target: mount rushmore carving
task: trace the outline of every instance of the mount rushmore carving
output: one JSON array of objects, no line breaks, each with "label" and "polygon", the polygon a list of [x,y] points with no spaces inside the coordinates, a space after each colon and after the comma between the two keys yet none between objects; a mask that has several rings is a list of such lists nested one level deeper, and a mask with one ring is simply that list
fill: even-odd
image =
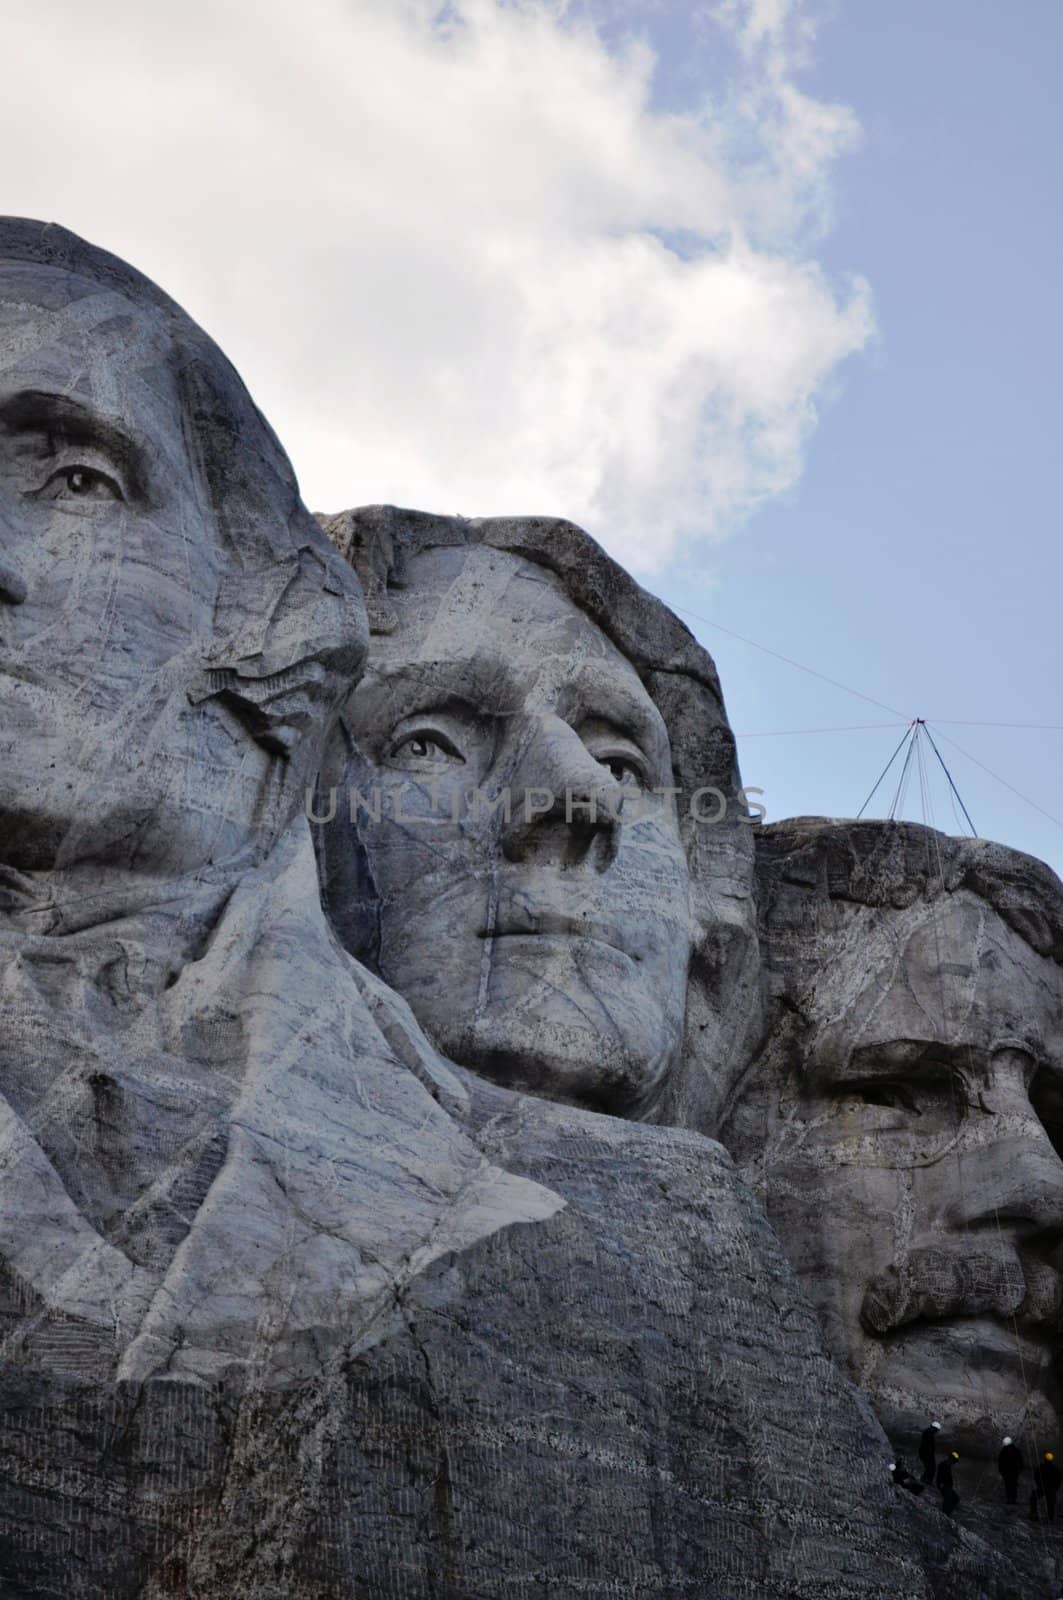
[{"label": "mount rushmore carving", "polygon": [[312,519],[281,448],[220,351],[162,292],[117,259],[52,225],[10,220],[0,224],[0,1548],[4,1595],[158,1599],[637,1596],[1016,1596],[1058,1576],[1053,1538],[900,1492],[888,1469],[932,1405],[977,1464],[1006,1429],[1046,1438],[1057,1426],[1061,886],[1047,869],[1011,851],[887,824],[757,824],[744,800],[716,669],[685,628],[572,524],[536,518],[469,520],[377,507]]}]

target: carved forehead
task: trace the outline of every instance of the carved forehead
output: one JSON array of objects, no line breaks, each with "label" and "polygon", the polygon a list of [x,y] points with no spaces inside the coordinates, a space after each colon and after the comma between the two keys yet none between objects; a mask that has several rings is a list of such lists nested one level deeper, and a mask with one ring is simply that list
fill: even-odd
[{"label": "carved forehead", "polygon": [[0,259],[0,311],[4,324],[4,347],[2,359],[5,367],[23,358],[29,351],[48,352],[75,345],[79,351],[96,350],[118,368],[122,365],[126,346],[118,342],[117,333],[135,342],[134,360],[149,358],[164,365],[172,349],[172,335],[162,314],[156,307],[136,302],[118,290],[67,269],[41,263],[7,262]]},{"label": "carved forehead", "polygon": [[161,314],[152,307],[136,304],[114,290],[66,270],[42,264],[0,263],[0,400],[28,392],[59,395],[86,408],[106,422],[129,425],[147,432],[152,449],[187,468],[181,398],[174,366],[172,337]]},{"label": "carved forehead", "polygon": [[598,627],[569,597],[555,575],[536,563],[506,551],[477,545],[430,547],[405,563],[401,584],[390,591],[398,626],[374,642],[375,665],[386,674],[421,665],[441,670],[447,664],[470,671],[470,686],[503,691],[506,677],[515,687],[526,686],[531,677],[546,690],[564,683],[582,684],[591,692],[606,687],[649,720],[666,738],[663,721],[634,667]]},{"label": "carved forehead", "polygon": [[1057,1042],[1063,1029],[1063,974],[1052,959],[1037,954],[994,908],[970,890],[961,890],[902,908],[836,902],[818,943],[818,972],[810,992],[812,1017],[818,1029],[844,1035],[850,1047],[905,1038],[992,1045],[1006,1038]]},{"label": "carved forehead", "polygon": [[1017,964],[1054,964],[1037,954],[989,903],[965,889],[903,907],[871,905],[850,901],[834,901],[820,928],[820,946],[827,978],[850,963],[860,965],[867,976],[882,968],[900,967],[910,972],[947,969],[946,976],[997,966],[1003,954]]},{"label": "carved forehead", "polygon": [[820,926],[824,904],[847,901],[870,906],[903,908],[922,900],[932,902],[966,888],[991,907],[1038,953],[1049,955],[1063,967],[1063,884],[1046,864],[1019,851],[986,840],[950,837],[920,824],[803,817],[764,827],[757,837],[758,896],[762,922],[772,930],[772,943],[780,928],[791,947]]}]

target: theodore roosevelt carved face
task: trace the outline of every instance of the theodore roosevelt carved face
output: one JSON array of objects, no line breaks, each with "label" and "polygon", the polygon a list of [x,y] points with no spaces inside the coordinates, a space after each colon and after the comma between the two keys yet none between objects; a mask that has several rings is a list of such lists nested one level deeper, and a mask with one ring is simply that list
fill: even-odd
[{"label": "theodore roosevelt carved face", "polygon": [[[781,824],[763,835],[766,935],[784,1009],[775,1037],[738,1091],[723,1138],[751,1175],[835,1349],[895,1437],[909,1440],[934,1415],[964,1451],[994,1455],[1004,1432],[1054,1437],[1059,1394],[1055,1356],[1061,1312],[1063,1029],[1063,973],[1040,938],[1041,954],[993,902],[992,871],[981,870],[981,893],[962,885],[929,894],[884,866],[887,893],[871,904],[845,898],[841,869],[827,865],[827,834],[802,851],[801,825]],[[854,851],[835,828],[850,868],[867,843],[867,824]],[[992,846],[996,858],[1027,860]]]}]

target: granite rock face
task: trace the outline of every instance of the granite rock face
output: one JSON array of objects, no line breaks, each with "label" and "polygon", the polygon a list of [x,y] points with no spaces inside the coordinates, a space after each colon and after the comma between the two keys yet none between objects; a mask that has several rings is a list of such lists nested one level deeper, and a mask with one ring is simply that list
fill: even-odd
[{"label": "granite rock face", "polygon": [[720,1132],[762,1200],[844,1368],[869,1397],[899,1449],[910,1449],[932,1416],[973,1471],[963,1475],[972,1486],[996,1458],[1004,1434],[1019,1439],[1028,1466],[1060,1443],[1063,1202],[1063,885],[1042,863],[985,841],[949,839],[917,825],[801,819],[760,829],[758,840],[761,942],[772,1001],[769,1038],[733,1094]]},{"label": "granite rock face", "polygon": [[[549,1216],[558,1198],[489,1164],[441,1104],[462,1094],[401,1001],[339,950],[322,910],[303,796],[317,769],[331,715],[364,654],[366,631],[358,584],[299,502],[288,463],[221,353],[158,290],[120,263],[56,228],[11,221],[0,226],[4,578],[0,615],[0,1093],[0,1296],[4,1409],[17,1433],[58,1386],[64,1398],[43,1431],[29,1422],[27,1470],[14,1472],[2,1542],[6,1593],[123,1593],[94,1576],[92,1557],[70,1572],[82,1522],[60,1489],[56,1517],[25,1511],[52,1458],[63,1482],[88,1485],[112,1449],[125,1395],[153,1410],[145,1386],[283,1384],[320,1369],[322,1329],[371,1340],[404,1275],[511,1222]],[[88,1465],[63,1437],[85,1410]],[[85,1536],[108,1547],[123,1540],[88,1517]],[[151,1468],[121,1491],[152,1500]]]},{"label": "granite rock face", "polygon": [[1030,1573],[1045,1576],[1043,1552],[1035,1546],[1022,1569],[983,1538],[890,1484],[886,1437],[832,1362],[769,1226],[719,1146],[695,1134],[572,1110],[470,1080],[467,1126],[488,1157],[562,1198],[552,1218],[502,1229],[397,1281],[388,1314],[346,1347],[317,1342],[318,1370],[265,1382],[267,1360],[241,1384],[164,1379],[110,1387],[18,1369],[7,1385],[0,1427],[14,1486],[0,1507],[6,1536],[0,1573],[11,1595],[117,1596],[334,1600],[420,1596],[473,1597],[702,1596],[709,1600],[812,1597],[1020,1600]]},{"label": "granite rock face", "polygon": [[[890,1445],[867,1401],[828,1351],[813,1307],[759,1204],[712,1133],[740,1128],[744,1075],[786,985],[761,982],[751,829],[714,668],[683,627],[569,524],[528,519],[473,523],[377,508],[328,520],[329,540],[300,503],[288,461],[221,353],[159,290],[116,259],[53,226],[7,220],[0,238],[0,1595],[37,1600],[556,1600],[568,1596],[1019,1598],[1050,1573],[1051,1550],[959,1523],[890,1482]],[[1001,915],[1026,948],[1045,934],[1023,880]],[[984,1090],[1016,1109],[1019,1040]],[[885,1272],[868,1301],[887,1320],[904,1302]],[[1032,964],[1025,998],[1049,1005]]]},{"label": "granite rock face", "polygon": [[[367,671],[345,707],[326,769],[319,840],[326,904],[343,941],[406,995],[430,1039],[490,1082],[578,1106],[714,1132],[725,1100],[729,1133],[738,1127],[754,1076],[741,1074],[764,1014],[753,982],[760,953],[749,926],[749,842],[753,839],[721,701],[705,699],[713,668],[683,628],[571,525],[535,519],[469,521],[372,506],[321,521],[361,574],[368,595],[372,635]],[[837,1249],[805,1283],[832,1336],[828,1296],[851,1296],[866,1255],[853,1254],[855,1219],[828,1210],[821,1229]],[[1026,958],[1039,960],[1020,939],[1021,951],[1004,949],[995,985],[978,1001],[980,1018],[1007,1031],[1006,1005]],[[946,1395],[930,1386],[898,1417],[888,1410],[885,1385],[874,1394],[903,1443],[922,1403],[942,1407]],[[1032,1434],[1036,1420],[1013,1370],[997,1377],[998,1397]],[[877,1449],[825,1441],[817,1445],[851,1477]],[[759,930],[771,973],[786,962],[785,936],[768,919]],[[779,1426],[780,1454],[801,1459],[808,1448],[792,1415]],[[765,989],[772,1041],[788,998],[778,981]],[[806,1552],[804,1577],[844,1573],[835,1548],[819,1565]],[[1032,976],[1043,1008],[1050,1009],[1057,985],[1054,972]],[[937,1185],[962,1182],[963,1152],[950,1164],[947,1149]],[[831,948],[811,955],[816,972],[840,973],[838,954]],[[831,1127],[824,1135],[827,1171],[846,1155]],[[883,1233],[873,1187],[863,1208],[866,1228]],[[686,1029],[677,1029],[676,977],[687,983]],[[802,1267],[803,1216],[784,1237]],[[763,1127],[752,1125],[747,1149],[759,1153],[767,1144]],[[675,811],[654,807],[645,794],[676,796]],[[838,1001],[839,1016],[855,1021],[846,992]],[[665,1058],[647,1049],[647,1035],[661,1039]],[[1056,1174],[1041,1174],[1049,1207]],[[693,913],[682,925],[683,879]],[[1025,1176],[1033,1153],[1025,1147],[1017,1155]],[[699,798],[711,793],[723,801],[707,810]],[[949,1442],[969,1444],[954,1425]],[[581,1027],[563,1026],[574,1008]],[[664,983],[653,961],[664,953]],[[593,799],[598,828],[587,825]]]},{"label": "granite rock face", "polygon": [[762,1025],[752,892],[753,837],[715,666],[684,626],[573,524],[544,518],[464,519],[371,506],[321,520],[366,587],[372,645],[364,674],[344,706],[321,782],[319,844],[327,909],[344,943],[402,993],[439,1049],[501,1082],[615,1114],[712,1129],[732,1063],[746,1059]]},{"label": "granite rock face", "polygon": [[[202,1379],[252,1359],[264,1335],[294,1349],[320,1321],[374,1302],[400,1266],[449,1248],[452,1225],[464,1243],[512,1218],[548,1214],[557,1202],[490,1170],[440,1106],[451,1082],[400,1000],[339,952],[322,913],[303,796],[318,767],[330,716],[365,653],[365,618],[357,585],[299,502],[289,465],[225,359],[191,322],[138,274],[58,229],[14,221],[0,233],[6,598],[0,635],[4,757],[0,772],[4,1162],[0,1214],[14,1320],[8,1350],[71,1346],[76,1369],[87,1351],[128,1379],[185,1369]],[[402,1132],[382,1158],[381,1127]]]}]

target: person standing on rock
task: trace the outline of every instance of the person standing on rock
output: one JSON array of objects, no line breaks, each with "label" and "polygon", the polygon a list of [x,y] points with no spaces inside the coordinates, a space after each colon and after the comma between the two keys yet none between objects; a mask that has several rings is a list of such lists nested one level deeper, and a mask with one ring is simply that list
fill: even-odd
[{"label": "person standing on rock", "polygon": [[889,1468],[893,1482],[898,1486],[906,1489],[914,1495],[919,1496],[924,1492],[924,1484],[914,1477],[902,1459],[898,1458],[896,1462],[891,1463]]},{"label": "person standing on rock", "polygon": [[923,1467],[923,1483],[928,1484],[933,1483],[935,1479],[936,1451],[937,1434],[940,1430],[941,1424],[933,1420],[924,1430],[921,1436],[918,1454]]},{"label": "person standing on rock", "polygon": [[998,1466],[1004,1485],[1007,1505],[1017,1504],[1019,1478],[1023,1470],[1022,1455],[1010,1436],[1006,1436],[1003,1441],[1003,1445],[998,1457]]},{"label": "person standing on rock", "polygon": [[952,1515],[960,1500],[954,1486],[953,1467],[960,1457],[954,1449],[938,1466],[936,1474],[936,1483],[942,1495],[943,1509],[947,1515]]},{"label": "person standing on rock", "polygon": [[1045,1501],[1045,1513],[1048,1521],[1054,1521],[1057,1496],[1061,1481],[1061,1472],[1055,1461],[1053,1452],[1047,1450],[1044,1454],[1041,1462],[1034,1472],[1035,1493]]}]

